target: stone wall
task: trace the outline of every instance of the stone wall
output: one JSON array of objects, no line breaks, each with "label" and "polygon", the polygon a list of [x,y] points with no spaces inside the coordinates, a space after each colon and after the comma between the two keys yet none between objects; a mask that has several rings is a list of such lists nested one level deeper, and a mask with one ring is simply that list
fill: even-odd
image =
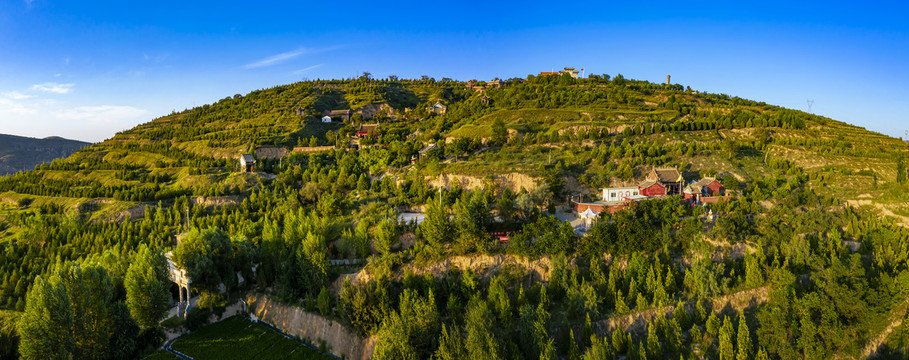
[{"label": "stone wall", "polygon": [[321,340],[329,347],[331,353],[345,359],[362,360],[371,359],[376,342],[376,337],[372,336],[364,339],[351,330],[336,321],[325,318],[319,315],[307,312],[301,308],[284,304],[274,301],[263,295],[249,294],[247,299],[251,312],[257,316],[260,320],[270,324],[291,336],[296,336],[318,346]]}]

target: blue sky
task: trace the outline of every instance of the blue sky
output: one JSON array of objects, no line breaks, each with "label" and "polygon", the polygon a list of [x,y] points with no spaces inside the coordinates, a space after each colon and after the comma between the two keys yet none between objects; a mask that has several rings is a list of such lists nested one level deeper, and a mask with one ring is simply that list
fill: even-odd
[{"label": "blue sky", "polygon": [[460,4],[368,2],[277,3],[226,1],[124,1],[120,2],[25,0],[0,0],[0,133],[39,137],[55,135],[96,142],[158,116],[255,90],[307,79],[353,77],[366,70],[377,77],[448,77],[461,80],[520,77],[567,66],[585,68],[587,73],[607,74],[660,82],[670,73],[673,81],[703,91],[733,95],[806,111],[808,99],[813,100],[812,112],[900,138],[909,126],[909,3],[767,2],[739,5],[728,2],[637,2],[554,3],[469,1]]}]

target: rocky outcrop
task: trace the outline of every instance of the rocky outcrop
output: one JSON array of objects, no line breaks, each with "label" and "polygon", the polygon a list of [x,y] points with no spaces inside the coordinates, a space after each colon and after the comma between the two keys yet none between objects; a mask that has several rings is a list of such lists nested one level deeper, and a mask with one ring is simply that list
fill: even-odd
[{"label": "rocky outcrop", "polygon": [[315,314],[307,312],[301,308],[280,303],[272,300],[265,295],[251,294],[247,296],[247,301],[250,305],[250,311],[262,321],[272,325],[289,335],[298,337],[314,344],[324,343],[332,354],[348,359],[359,360],[371,359],[376,343],[376,336],[362,338],[352,330],[337,322]]},{"label": "rocky outcrop", "polygon": [[[459,174],[444,174],[437,176],[427,176],[428,184],[433,187],[442,187],[449,189],[456,184],[462,188],[468,190],[472,190],[485,187],[487,180],[481,177]],[[536,188],[538,179],[521,173],[512,172],[510,173],[492,176],[494,180],[502,190],[506,187],[517,193],[523,188],[530,191]]]},{"label": "rocky outcrop", "polygon": [[[598,336],[607,336],[609,332],[621,327],[625,332],[643,333],[647,332],[647,325],[658,317],[671,314],[675,307],[674,305],[660,307],[609,318],[598,321],[594,324],[594,329]],[[705,308],[709,311],[731,315],[741,310],[766,303],[769,297],[769,288],[765,286],[741,291],[731,294],[708,299]],[[689,314],[694,313],[695,301],[689,301],[684,305]]]}]

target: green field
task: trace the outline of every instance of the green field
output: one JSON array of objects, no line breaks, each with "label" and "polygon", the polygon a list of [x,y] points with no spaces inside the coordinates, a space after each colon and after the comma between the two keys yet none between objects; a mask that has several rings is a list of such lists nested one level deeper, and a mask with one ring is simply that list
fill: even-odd
[{"label": "green field", "polygon": [[217,360],[232,359],[331,359],[331,358],[297,342],[289,339],[265,326],[251,322],[247,319],[239,316],[234,316],[223,321],[210,325],[177,340],[173,343],[172,348],[198,360],[213,359]]},{"label": "green field", "polygon": [[180,358],[164,350],[161,350],[151,354],[143,359],[146,360],[165,360],[180,359]]}]

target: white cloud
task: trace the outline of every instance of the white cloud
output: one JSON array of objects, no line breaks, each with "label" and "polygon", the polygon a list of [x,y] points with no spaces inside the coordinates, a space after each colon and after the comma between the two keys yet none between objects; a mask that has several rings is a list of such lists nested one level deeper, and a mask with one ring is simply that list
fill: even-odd
[{"label": "white cloud", "polygon": [[67,84],[62,84],[51,82],[46,83],[33,85],[30,89],[35,90],[60,94],[66,94],[70,92],[72,88],[75,84],[71,83]]},{"label": "white cloud", "polygon": [[318,64],[316,65],[310,66],[305,68],[294,71],[293,70],[293,74],[298,75],[322,66],[324,64]]},{"label": "white cloud", "polygon": [[14,99],[4,97],[0,97],[0,114],[19,115],[17,116],[35,114],[38,110],[33,106],[12,100]]},{"label": "white cloud", "polygon": [[102,105],[100,106],[82,106],[59,111],[55,114],[58,119],[78,121],[87,121],[92,124],[116,124],[124,120],[133,120],[147,114],[147,110],[137,108],[129,106]]},{"label": "white cloud", "polygon": [[258,61],[248,64],[243,66],[243,68],[248,69],[270,66],[292,59],[305,53],[307,49],[302,48],[291,51],[282,53],[267,57]]},{"label": "white cloud", "polygon": [[270,56],[249,64],[243,66],[244,69],[251,69],[270,66],[278,64],[305,54],[313,54],[335,50],[344,47],[342,46],[330,46],[332,47],[318,48],[298,48],[298,49]]},{"label": "white cloud", "polygon": [[26,95],[21,93],[17,91],[10,91],[8,92],[0,92],[0,95],[9,99],[18,100],[26,99],[31,97],[30,95]]}]

